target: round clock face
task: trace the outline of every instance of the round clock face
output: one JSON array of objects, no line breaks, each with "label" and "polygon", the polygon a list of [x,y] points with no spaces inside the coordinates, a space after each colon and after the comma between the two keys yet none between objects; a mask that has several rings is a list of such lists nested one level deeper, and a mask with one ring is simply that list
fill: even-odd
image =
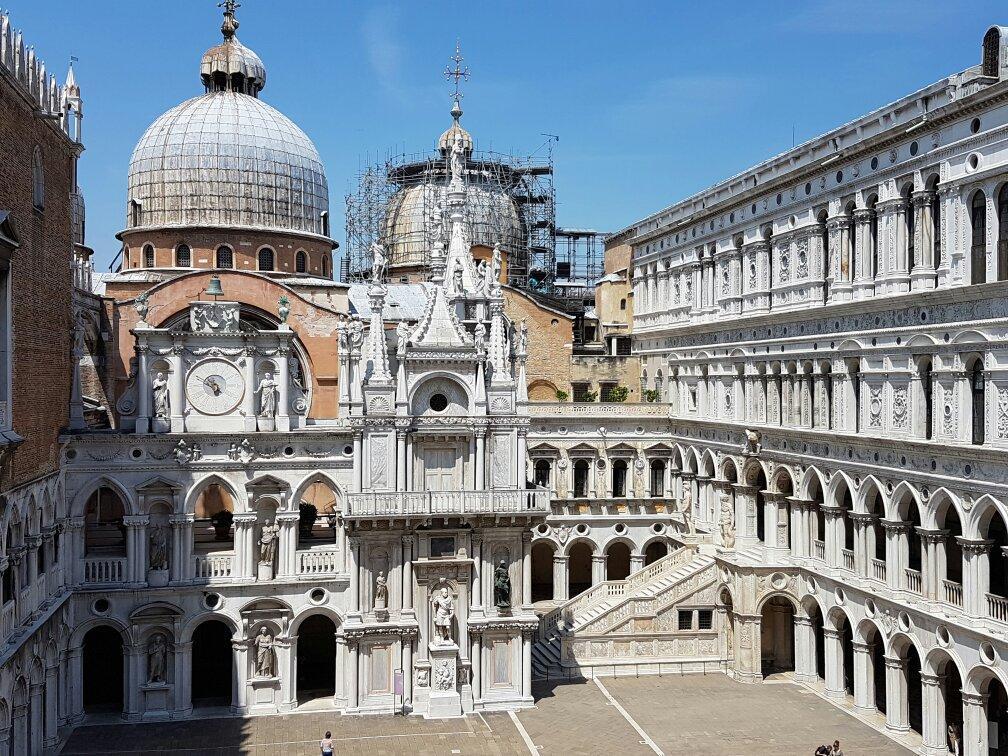
[{"label": "round clock face", "polygon": [[245,392],[245,382],[238,368],[228,361],[220,359],[209,359],[195,365],[188,374],[186,382],[186,393],[190,404],[201,413],[212,415],[222,415],[234,410],[240,402]]}]

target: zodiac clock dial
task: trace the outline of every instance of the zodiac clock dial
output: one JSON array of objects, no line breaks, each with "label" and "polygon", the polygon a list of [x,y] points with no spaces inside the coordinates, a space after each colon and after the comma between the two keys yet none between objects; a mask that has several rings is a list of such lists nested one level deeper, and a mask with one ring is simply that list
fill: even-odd
[{"label": "zodiac clock dial", "polygon": [[186,382],[186,395],[191,406],[199,412],[209,415],[221,415],[229,413],[237,407],[245,393],[245,382],[239,369],[230,362],[220,359],[209,359],[197,364],[189,371]]}]

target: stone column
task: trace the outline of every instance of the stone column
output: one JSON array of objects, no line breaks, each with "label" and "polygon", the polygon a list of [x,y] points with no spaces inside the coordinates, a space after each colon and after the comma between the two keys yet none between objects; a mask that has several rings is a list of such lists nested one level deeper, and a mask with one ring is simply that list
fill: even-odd
[{"label": "stone column", "polygon": [[531,680],[532,660],[532,632],[528,630],[522,630],[522,695],[528,702],[532,700]]},{"label": "stone column", "polygon": [[522,580],[522,606],[526,608],[530,606],[532,602],[531,579],[531,541],[532,533],[528,530],[524,530],[521,535],[522,547],[522,564],[521,568]]},{"label": "stone column", "polygon": [[137,346],[138,361],[137,386],[138,409],[135,429],[137,433],[150,433],[151,398],[150,377],[150,351],[146,343],[142,343]]},{"label": "stone column", "polygon": [[413,599],[413,572],[412,568],[414,536],[410,535],[402,536],[403,565],[402,603],[401,603],[403,616],[414,616]]},{"label": "stone column", "polygon": [[943,596],[943,586],[941,582],[941,574],[939,554],[940,546],[948,536],[948,531],[917,528],[917,533],[921,539],[922,551],[922,589],[925,598],[932,602],[940,602]]},{"label": "stone column", "polygon": [[936,282],[936,275],[934,254],[935,246],[933,211],[934,191],[917,191],[912,194],[911,201],[915,219],[914,230],[915,263],[910,273],[912,290],[934,289]]},{"label": "stone column", "polygon": [[476,435],[475,456],[475,485],[476,489],[481,491],[486,489],[486,430],[482,428],[475,430]]},{"label": "stone column", "polygon": [[855,233],[853,293],[853,299],[863,299],[873,297],[875,288],[874,273],[872,266],[872,249],[871,226],[873,211],[869,209],[860,208],[854,211]]},{"label": "stone column", "polygon": [[299,517],[298,513],[277,514],[276,523],[280,528],[278,535],[277,552],[277,577],[289,577],[297,574],[296,556],[298,535],[297,528]]},{"label": "stone column", "polygon": [[945,703],[942,688],[944,680],[944,675],[934,675],[922,672],[921,677],[922,692],[923,738],[923,748],[922,752],[931,756],[948,756],[945,708]]},{"label": "stone column", "polygon": [[82,648],[71,646],[66,651],[67,658],[69,695],[68,696],[68,717],[71,723],[78,724],[84,720],[83,697],[83,683]]},{"label": "stone column", "polygon": [[909,732],[909,714],[907,685],[905,663],[902,659],[884,657],[886,668],[886,728],[898,732]]},{"label": "stone column", "polygon": [[795,616],[794,621],[795,645],[795,677],[798,682],[810,683],[814,682],[817,676],[816,669],[816,641],[813,621],[810,617]]},{"label": "stone column", "polygon": [[840,632],[832,628],[825,627],[823,631],[825,648],[825,680],[826,696],[836,698],[843,698],[846,694],[843,676],[843,652]]},{"label": "stone column", "polygon": [[875,691],[871,652],[871,646],[853,641],[854,661],[854,706],[864,713],[875,712]]},{"label": "stone column", "polygon": [[30,709],[29,736],[28,740],[31,754],[41,754],[44,735],[43,725],[44,688],[43,683],[32,683],[29,687],[29,692],[31,704]]},{"label": "stone column", "polygon": [[360,664],[359,643],[354,639],[348,639],[348,658],[350,677],[348,689],[348,709],[355,710],[359,709],[360,703]]},{"label": "stone column", "polygon": [[645,555],[642,553],[633,552],[635,553],[631,553],[630,565],[631,575],[644,567]]},{"label": "stone column", "polygon": [[181,342],[177,341],[173,344],[169,360],[171,378],[169,398],[170,420],[170,428],[172,433],[180,433],[185,431],[184,414],[186,402],[184,386],[184,369],[182,357],[185,348]]},{"label": "stone column", "polygon": [[[244,427],[246,431],[256,431],[257,427],[256,420],[257,408],[256,408],[254,388],[256,384],[255,364],[256,346],[246,342],[245,349],[245,355],[243,365],[243,374],[246,390],[242,400],[242,411],[244,415]],[[342,379],[340,383],[341,391],[344,384]]]},{"label": "stone column", "polygon": [[474,628],[470,630],[470,659],[472,679],[472,692],[474,703],[478,703],[482,698],[482,641],[481,632]]},{"label": "stone column", "polygon": [[972,750],[963,749],[964,756],[987,756],[989,752],[988,734],[987,695],[967,693],[963,692],[962,696],[963,714],[963,744],[972,744]]},{"label": "stone column", "polygon": [[251,578],[257,575],[256,564],[258,560],[254,544],[254,532],[256,521],[256,513],[239,513],[234,515],[233,523],[234,533],[234,553],[233,572],[236,577],[243,578]]},{"label": "stone column", "polygon": [[45,683],[44,704],[45,708],[44,745],[45,749],[52,749],[59,743],[58,729],[59,717],[58,707],[59,691],[58,666],[54,665],[45,669]]},{"label": "stone column", "polygon": [[175,676],[175,695],[174,708],[183,716],[189,716],[192,712],[191,683],[192,659],[192,642],[180,642],[176,641],[174,645],[173,663]]},{"label": "stone column", "polygon": [[558,551],[553,555],[553,601],[562,602],[568,600],[568,557]]},{"label": "stone column", "polygon": [[355,431],[353,437],[353,450],[352,473],[351,492],[362,492],[363,475],[362,454],[362,435],[360,431]]},{"label": "stone column", "polygon": [[483,582],[483,570],[482,553],[483,535],[481,531],[473,530],[470,537],[472,546],[471,551],[473,560],[472,573],[471,598],[471,613],[476,614],[483,614],[483,598],[482,594]]},{"label": "stone column", "polygon": [[411,710],[412,706],[413,682],[413,640],[412,636],[402,635],[402,657],[403,679],[404,701]]},{"label": "stone column", "polygon": [[901,573],[906,560],[904,553],[906,549],[906,535],[910,526],[901,521],[880,520],[886,535],[886,585],[893,590],[901,590],[903,582]]},{"label": "stone column", "polygon": [[28,713],[28,704],[16,705],[12,709],[13,749],[13,754],[24,755],[30,753],[30,749]]},{"label": "stone column", "polygon": [[594,586],[605,581],[606,579],[606,560],[605,555],[592,554],[592,586]]},{"label": "stone column", "polygon": [[985,618],[988,614],[986,595],[989,591],[989,551],[994,542],[993,540],[969,540],[962,537],[957,537],[957,541],[962,548],[964,564],[963,575],[963,611],[972,618]]},{"label": "stone column", "polygon": [[[289,343],[282,343],[277,350],[276,361],[278,375],[274,376],[278,386],[277,398],[276,431],[289,431],[291,426],[290,416],[289,393],[290,376],[289,371]],[[283,325],[278,326],[279,331],[289,330],[289,326]]]},{"label": "stone column", "polygon": [[360,549],[360,537],[351,535],[348,539],[351,557],[350,568],[350,602],[348,615],[355,615],[359,618],[362,612],[361,601],[361,572]]}]

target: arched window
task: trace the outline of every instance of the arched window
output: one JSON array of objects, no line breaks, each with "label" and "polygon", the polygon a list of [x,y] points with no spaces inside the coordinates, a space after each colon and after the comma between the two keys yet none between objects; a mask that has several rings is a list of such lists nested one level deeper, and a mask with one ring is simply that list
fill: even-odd
[{"label": "arched window", "polygon": [[323,277],[329,277],[329,253],[323,253],[321,265],[321,271]]},{"label": "arched window", "polygon": [[130,226],[136,227],[140,225],[142,215],[141,214],[141,204],[135,200],[130,200]]},{"label": "arched window", "polygon": [[928,180],[928,188],[931,193],[931,202],[932,240],[934,255],[934,265],[936,269],[941,265],[942,248],[941,227],[941,203],[936,190],[938,179],[937,175]]},{"label": "arched window", "polygon": [[321,213],[322,231],[322,235],[328,237],[330,230],[329,219],[329,215],[328,211],[324,211]]},{"label": "arched window", "polygon": [[915,265],[916,260],[915,237],[915,215],[912,200],[912,192],[913,188],[912,184],[908,184],[904,189],[903,194],[904,205],[905,231],[906,236],[908,271],[912,271]]},{"label": "arched window", "polygon": [[982,191],[978,191],[974,194],[971,204],[971,223],[972,227],[971,246],[971,284],[977,284],[984,283],[986,279],[985,248],[986,206],[986,199]]},{"label": "arched window", "polygon": [[185,244],[180,244],[176,249],[176,262],[175,260],[176,267],[191,267],[191,250],[189,246]]},{"label": "arched window", "polygon": [[274,271],[274,253],[272,249],[268,247],[263,247],[258,254],[258,269],[262,271]]},{"label": "arched window", "polygon": [[33,205],[38,210],[43,210],[45,201],[44,172],[41,149],[36,147],[33,154],[32,167],[32,187]]},{"label": "arched window", "polygon": [[621,312],[626,310],[626,305],[627,303],[625,298],[620,299],[620,308]]},{"label": "arched window", "polygon": [[233,252],[229,247],[221,246],[216,249],[216,268],[230,269],[234,267]]},{"label": "arched window", "polygon": [[144,266],[150,268],[155,266],[155,251],[153,246],[147,243],[143,248],[143,252]]},{"label": "arched window", "polygon": [[538,459],[534,465],[534,485],[541,487],[548,488],[550,483],[550,472],[551,466],[549,460],[543,459]]},{"label": "arched window", "polygon": [[627,464],[625,460],[615,460],[612,465],[612,497],[622,497],[626,496]]},{"label": "arched window", "polygon": [[873,196],[868,200],[868,208],[871,212],[869,223],[870,261],[869,279],[874,280],[880,273],[879,267],[878,220],[878,213],[874,211],[877,203],[877,197]]},{"label": "arched window", "polygon": [[930,359],[926,359],[922,364],[920,370],[920,376],[922,392],[924,400],[924,406],[925,418],[924,429],[925,439],[931,440],[933,433],[933,392],[932,363]]},{"label": "arched window", "polygon": [[833,274],[833,264],[832,253],[829,242],[829,231],[826,224],[827,220],[827,212],[824,210],[817,215],[817,221],[820,226],[820,241],[824,264],[824,284],[823,297],[824,301],[828,300],[830,280]]},{"label": "arched window", "polygon": [[985,378],[982,359],[976,358],[969,372],[972,402],[972,427],[971,440],[973,444],[980,445],[984,444],[985,420]]},{"label": "arched window", "polygon": [[983,45],[982,75],[988,77],[997,77],[999,73],[999,61],[1000,33],[997,28],[992,28],[984,35]]},{"label": "arched window", "polygon": [[302,250],[298,250],[296,254],[296,267],[295,269],[297,273],[305,273],[307,270],[307,254]]},{"label": "arched window", "polygon": [[998,280],[1008,280],[1008,182],[1001,189],[998,195],[998,216],[999,224],[997,250],[998,250],[997,275]]}]

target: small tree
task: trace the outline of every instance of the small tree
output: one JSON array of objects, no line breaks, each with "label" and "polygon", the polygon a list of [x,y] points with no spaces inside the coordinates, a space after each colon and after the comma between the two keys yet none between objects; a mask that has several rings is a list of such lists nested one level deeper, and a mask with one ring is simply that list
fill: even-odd
[{"label": "small tree", "polygon": [[629,390],[626,386],[618,385],[613,387],[609,390],[607,400],[611,402],[615,402],[620,403],[625,402],[629,394]]},{"label": "small tree", "polygon": [[210,519],[215,531],[215,540],[227,540],[230,536],[230,530],[233,522],[234,516],[232,512],[228,510],[221,510],[212,515]]},{"label": "small tree", "polygon": [[307,538],[311,537],[313,527],[318,517],[318,510],[314,505],[303,500],[299,506],[299,533],[302,538]]},{"label": "small tree", "polygon": [[569,397],[568,392],[558,389],[556,391],[556,400],[559,402],[564,402],[568,401]]},{"label": "small tree", "polygon": [[643,398],[645,402],[653,403],[659,401],[659,393],[657,389],[643,389]]}]

